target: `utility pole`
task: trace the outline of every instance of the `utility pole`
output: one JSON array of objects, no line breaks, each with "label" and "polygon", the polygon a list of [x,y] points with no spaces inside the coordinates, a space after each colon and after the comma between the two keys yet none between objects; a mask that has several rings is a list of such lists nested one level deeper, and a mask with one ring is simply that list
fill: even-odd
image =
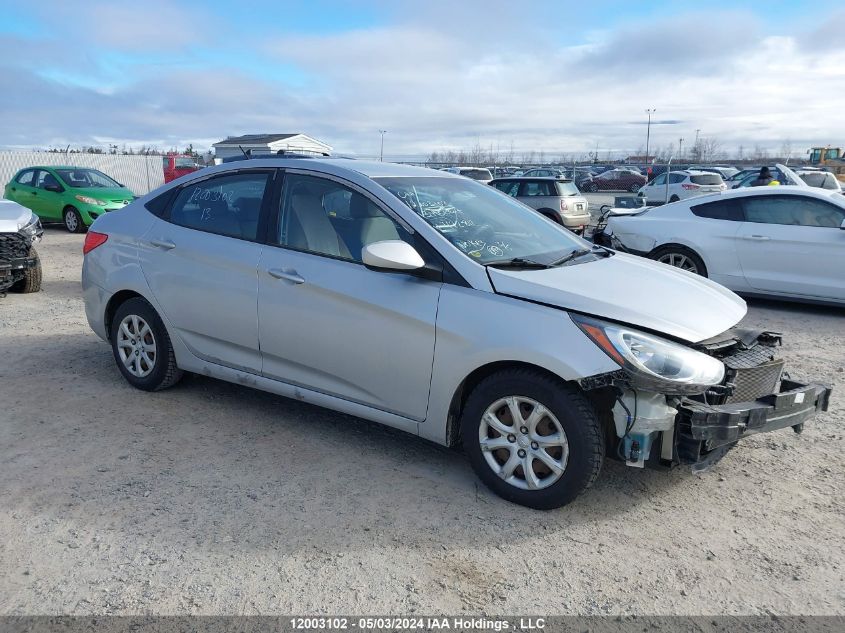
[{"label": "utility pole", "polygon": [[384,140],[384,136],[387,132],[387,130],[379,130],[381,137],[380,158],[380,162],[383,162],[383,156]]},{"label": "utility pole", "polygon": [[695,139],[694,150],[696,161],[700,162],[700,155],[701,153],[699,143],[699,139],[700,129],[696,129],[696,134]]},{"label": "utility pole", "polygon": [[684,140],[683,138],[679,138],[679,160],[683,160],[683,153],[682,149]]},{"label": "utility pole", "polygon": [[647,131],[646,154],[646,164],[650,163],[649,162],[649,156],[650,134],[650,130],[651,118],[652,114],[656,112],[656,109],[652,108],[648,108],[646,112],[648,116]]}]

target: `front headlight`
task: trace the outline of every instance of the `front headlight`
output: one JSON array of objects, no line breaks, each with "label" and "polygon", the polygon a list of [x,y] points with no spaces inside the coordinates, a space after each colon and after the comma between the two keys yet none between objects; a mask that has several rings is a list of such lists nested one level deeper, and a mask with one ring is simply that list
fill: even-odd
[{"label": "front headlight", "polygon": [[724,364],[717,359],[679,344],[626,327],[572,314],[573,320],[586,335],[627,371],[633,386],[664,393],[668,395],[689,395],[703,393],[710,387],[723,382],[725,371]]},{"label": "front headlight", "polygon": [[98,206],[106,206],[107,202],[87,196],[81,195],[75,195],[75,198],[79,201],[88,204]]},{"label": "front headlight", "polygon": [[32,214],[28,221],[19,228],[19,232],[27,237],[32,241],[38,240],[43,233],[43,228],[37,215]]}]

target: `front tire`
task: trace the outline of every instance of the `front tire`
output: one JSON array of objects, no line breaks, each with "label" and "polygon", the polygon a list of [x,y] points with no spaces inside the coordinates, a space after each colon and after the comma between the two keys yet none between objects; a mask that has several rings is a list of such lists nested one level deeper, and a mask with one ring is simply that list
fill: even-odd
[{"label": "front tire", "polygon": [[35,293],[41,291],[42,277],[42,269],[40,259],[35,248],[31,247],[27,257],[36,259],[36,266],[25,270],[24,278],[16,282],[9,290],[19,293]]},{"label": "front tire", "polygon": [[177,383],[183,377],[183,372],[178,368],[170,339],[162,320],[151,305],[144,298],[136,297],[125,301],[117,310],[112,321],[110,335],[114,358],[123,376],[133,386],[144,391],[156,391],[165,389]]},{"label": "front tire", "polygon": [[63,213],[63,219],[65,227],[70,233],[79,233],[84,232],[86,227],[78,210],[73,207],[67,207]]},{"label": "front tire", "polygon": [[496,373],[483,380],[470,394],[461,417],[461,433],[463,446],[477,475],[496,494],[509,501],[536,509],[553,509],[568,504],[585,491],[597,479],[604,457],[604,445],[602,428],[594,408],[585,396],[575,387],[535,370],[515,369]]},{"label": "front tire", "polygon": [[633,193],[637,193],[643,185],[636,183],[635,183],[630,186],[629,191],[629,192]]}]

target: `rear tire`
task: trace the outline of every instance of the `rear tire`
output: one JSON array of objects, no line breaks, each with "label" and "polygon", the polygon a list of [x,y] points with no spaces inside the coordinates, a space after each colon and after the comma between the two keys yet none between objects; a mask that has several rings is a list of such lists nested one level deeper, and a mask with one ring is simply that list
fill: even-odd
[{"label": "rear tire", "polygon": [[69,233],[79,233],[84,232],[86,228],[82,219],[81,215],[78,210],[71,206],[65,208],[63,215],[64,224]]},{"label": "rear tire", "polygon": [[672,195],[669,200],[670,203],[679,201],[680,200],[678,196],[676,195]]},{"label": "rear tire", "polygon": [[629,192],[634,193],[638,192],[642,185],[635,183],[630,186],[629,191]]},{"label": "rear tire", "polygon": [[704,277],[708,276],[706,267],[700,256],[690,249],[680,246],[665,246],[657,249],[649,254],[649,258],[659,262],[685,270]]},{"label": "rear tire", "polygon": [[144,298],[134,297],[121,304],[116,311],[111,324],[110,338],[114,357],[119,369],[127,381],[136,388],[147,391],[156,391],[165,389],[177,383],[183,377],[183,372],[177,367],[175,356],[169,336],[161,319],[153,307]]},{"label": "rear tire", "polygon": [[12,292],[23,293],[35,293],[41,291],[42,277],[42,271],[40,259],[35,248],[31,247],[27,257],[36,259],[36,267],[25,269],[24,278],[12,285],[10,289]]},{"label": "rear tire", "polygon": [[604,442],[602,428],[595,410],[589,401],[579,389],[538,371],[529,369],[514,369],[499,372],[490,376],[477,385],[468,398],[461,417],[461,436],[464,449],[476,474],[495,493],[508,501],[536,509],[553,509],[568,504],[590,487],[599,474],[604,458]]}]

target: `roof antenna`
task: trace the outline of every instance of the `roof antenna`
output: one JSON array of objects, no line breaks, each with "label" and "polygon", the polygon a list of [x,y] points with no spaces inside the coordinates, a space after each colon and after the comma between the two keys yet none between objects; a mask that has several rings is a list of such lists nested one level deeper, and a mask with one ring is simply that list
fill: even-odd
[{"label": "roof antenna", "polygon": [[250,155],[247,151],[243,149],[243,147],[239,144],[238,146],[239,148],[242,152],[245,158],[249,159],[250,157]]}]

